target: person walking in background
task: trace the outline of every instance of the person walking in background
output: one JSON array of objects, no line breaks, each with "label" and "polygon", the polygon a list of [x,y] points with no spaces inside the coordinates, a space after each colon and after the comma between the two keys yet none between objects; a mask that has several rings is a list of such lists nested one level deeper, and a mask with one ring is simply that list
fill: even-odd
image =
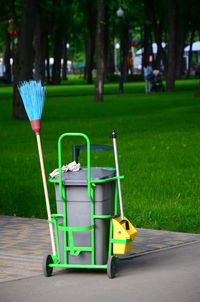
[{"label": "person walking in background", "polygon": [[151,92],[151,81],[153,78],[154,77],[151,66],[150,67],[148,63],[147,62],[144,66],[144,72],[145,88],[145,92],[147,93]]}]

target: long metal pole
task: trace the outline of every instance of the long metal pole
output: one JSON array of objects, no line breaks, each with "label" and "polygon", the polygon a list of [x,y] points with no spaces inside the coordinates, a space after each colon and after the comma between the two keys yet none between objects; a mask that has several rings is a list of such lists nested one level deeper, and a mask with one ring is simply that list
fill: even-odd
[{"label": "long metal pole", "polygon": [[[119,168],[118,159],[117,150],[116,135],[115,130],[112,130],[113,145],[114,151],[115,160],[116,170],[116,175],[117,177],[121,176],[119,174]],[[121,216],[121,220],[124,220],[123,202],[122,200],[121,185],[119,177],[117,180],[118,182],[119,201],[120,207]]]},{"label": "long metal pole", "polygon": [[[42,153],[42,149],[41,145],[40,136],[39,134],[36,134],[38,149],[40,162],[42,177],[44,190],[46,205],[47,210],[48,220],[51,221],[51,213],[49,199],[47,187],[45,172],[44,165],[43,157]],[[56,250],[54,236],[53,227],[52,223],[49,223],[50,238],[51,238],[52,249],[53,255],[56,255]]]}]

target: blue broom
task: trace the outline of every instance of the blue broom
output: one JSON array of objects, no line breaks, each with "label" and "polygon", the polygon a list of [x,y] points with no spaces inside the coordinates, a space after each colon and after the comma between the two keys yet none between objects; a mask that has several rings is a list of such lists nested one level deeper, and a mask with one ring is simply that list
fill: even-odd
[{"label": "blue broom", "polygon": [[[30,81],[25,81],[20,83],[18,87],[24,106],[29,119],[31,124],[32,130],[35,132],[37,141],[39,156],[42,176],[44,191],[47,211],[48,217],[48,221],[51,221],[51,215],[49,199],[46,180],[42,151],[40,138],[41,122],[41,118],[44,104],[45,96],[46,92],[40,81],[38,82],[32,80]],[[53,255],[56,255],[56,252],[54,236],[52,223],[49,223],[49,227],[52,247]]]}]

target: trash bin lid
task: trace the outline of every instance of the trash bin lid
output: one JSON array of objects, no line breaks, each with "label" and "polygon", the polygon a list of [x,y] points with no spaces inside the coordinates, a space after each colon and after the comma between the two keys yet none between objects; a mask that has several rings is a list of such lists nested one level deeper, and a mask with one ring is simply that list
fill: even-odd
[{"label": "trash bin lid", "polygon": [[[67,172],[62,174],[62,180],[64,185],[87,185],[87,168],[82,168],[77,172]],[[100,167],[91,167],[91,179],[94,180],[99,180],[113,177],[116,175],[115,170],[115,169],[104,168]],[[55,178],[58,179],[58,176]]]}]

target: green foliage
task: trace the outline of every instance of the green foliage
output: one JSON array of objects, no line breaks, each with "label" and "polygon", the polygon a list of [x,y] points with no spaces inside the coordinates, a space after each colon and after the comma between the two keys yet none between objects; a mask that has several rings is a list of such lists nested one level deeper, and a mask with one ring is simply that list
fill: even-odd
[{"label": "green foliage", "polygon": [[[143,74],[136,74],[132,75],[130,73],[127,77],[127,82],[139,82],[143,81],[144,77]],[[108,74],[106,80],[106,82],[111,83],[115,83],[119,82],[120,76],[117,74]]]},{"label": "green foliage", "polygon": [[143,74],[132,74],[134,75],[129,74],[127,77],[127,81],[130,82],[140,82],[144,80],[144,78]]},{"label": "green foliage", "polygon": [[111,83],[115,83],[119,82],[119,77],[120,79],[119,75],[114,73],[115,74],[108,74],[107,73],[106,82]]},{"label": "green foliage", "polygon": [[8,25],[9,13],[9,8],[8,4],[5,3],[5,4],[1,6],[0,15],[0,52],[2,51],[5,43],[5,30]]},{"label": "green foliage", "polygon": [[[71,21],[69,25],[70,30],[69,39],[70,44],[69,53],[70,58],[78,62],[85,61],[85,49],[86,44],[88,36],[88,32],[89,20],[90,17],[88,11],[88,6],[94,6],[94,13],[92,17],[96,19],[96,7],[95,9],[96,2],[87,0],[82,0],[84,1],[73,1],[71,5],[70,13],[71,17]],[[80,59],[80,57],[84,58],[84,59]]]}]

